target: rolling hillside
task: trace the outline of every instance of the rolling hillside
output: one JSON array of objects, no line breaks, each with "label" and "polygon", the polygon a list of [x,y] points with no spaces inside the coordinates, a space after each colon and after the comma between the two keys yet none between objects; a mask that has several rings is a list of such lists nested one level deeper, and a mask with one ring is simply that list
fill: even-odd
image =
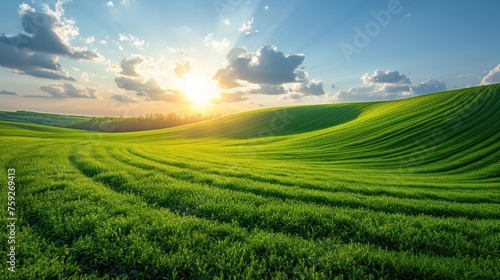
[{"label": "rolling hillside", "polygon": [[[354,103],[276,108],[247,112],[189,125],[153,131],[109,134],[0,121],[0,162],[3,170],[16,168],[17,248],[18,265],[14,279],[49,278],[54,276],[102,279],[225,279],[499,279],[500,253],[500,84],[450,91],[389,102]],[[7,244],[7,234],[1,234],[0,243]],[[7,188],[2,188],[2,197],[7,197]],[[7,221],[2,219],[0,225],[5,229]]]}]

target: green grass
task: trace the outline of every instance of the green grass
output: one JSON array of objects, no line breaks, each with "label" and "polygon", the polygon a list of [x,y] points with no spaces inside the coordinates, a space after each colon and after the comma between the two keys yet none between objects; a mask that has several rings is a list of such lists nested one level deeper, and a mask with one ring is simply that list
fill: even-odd
[{"label": "green grass", "polygon": [[[7,263],[2,260],[2,274],[9,279],[500,279],[500,84],[443,92],[399,101],[290,107],[253,111],[190,125],[155,131],[108,134],[0,121],[0,159],[2,174],[2,203],[7,204],[7,168],[15,168],[17,192],[16,273],[7,272]],[[0,234],[0,244],[7,250],[7,232]],[[2,217],[0,226],[5,229],[7,221]]]}]

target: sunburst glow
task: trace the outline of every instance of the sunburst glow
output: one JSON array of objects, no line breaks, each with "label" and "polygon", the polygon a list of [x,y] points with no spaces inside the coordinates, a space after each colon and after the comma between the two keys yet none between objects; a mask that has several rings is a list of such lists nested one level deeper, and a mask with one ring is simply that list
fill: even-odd
[{"label": "sunburst glow", "polygon": [[209,78],[200,74],[190,73],[185,76],[184,81],[184,90],[188,98],[192,101],[195,106],[204,107],[209,104],[211,98],[215,97],[217,91],[217,87],[215,82]]}]

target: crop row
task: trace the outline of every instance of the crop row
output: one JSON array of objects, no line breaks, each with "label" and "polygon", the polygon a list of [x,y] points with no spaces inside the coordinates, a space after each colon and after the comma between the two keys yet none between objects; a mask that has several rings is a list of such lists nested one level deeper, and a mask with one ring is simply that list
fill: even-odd
[{"label": "crop row", "polygon": [[[99,173],[91,179],[78,172],[68,160],[68,156],[76,160],[81,154],[71,155],[69,143],[59,143],[30,149],[30,155],[16,160],[16,167],[25,171],[19,181],[23,186],[20,204],[24,205],[19,222],[20,228],[19,269],[16,275],[17,279],[51,278],[55,275],[66,278],[83,277],[90,279],[128,278],[133,277],[140,279],[149,278],[170,279],[193,278],[273,279],[302,278],[312,279],[373,278],[391,277],[400,278],[455,279],[464,275],[479,279],[494,279],[498,273],[493,256],[483,256],[475,257],[462,255],[450,258],[428,256],[406,252],[388,251],[377,246],[356,242],[345,243],[333,237],[321,240],[306,240],[298,236],[241,227],[238,222],[226,223],[194,217],[181,216],[161,208],[153,207],[140,196],[110,190],[108,185],[96,182],[98,178],[107,175]],[[29,143],[22,143],[17,147],[30,147]],[[143,185],[143,189],[148,189],[150,185]],[[14,159],[12,155],[7,160]]]},{"label": "crop row", "polygon": [[[120,193],[131,193],[143,198],[151,205],[169,209],[181,215],[193,216],[226,223],[236,223],[243,228],[252,229],[259,229],[272,232],[290,234],[312,240],[329,238],[340,239],[345,243],[356,242],[373,244],[382,248],[399,251],[410,251],[439,256],[485,256],[498,257],[499,251],[490,245],[498,242],[500,238],[500,227],[492,220],[469,220],[462,218],[442,218],[418,215],[410,216],[398,213],[390,214],[385,211],[375,211],[362,207],[327,206],[311,201],[281,197],[266,193],[266,188],[278,192],[278,188],[255,182],[254,192],[242,189],[245,184],[233,188],[218,186],[224,184],[238,184],[236,179],[217,178],[209,180],[194,172],[186,171],[182,178],[174,175],[175,169],[168,166],[161,168],[134,160],[135,164],[144,167],[139,168],[123,163],[124,159],[111,160],[113,153],[107,154],[104,149],[94,149],[91,156],[80,149],[70,157],[73,164],[86,175]],[[291,190],[289,195],[301,196]],[[380,199],[380,204],[391,206]],[[368,204],[377,204],[375,199]],[[282,195],[287,195],[285,187]],[[264,190],[258,194],[257,189]]]}]

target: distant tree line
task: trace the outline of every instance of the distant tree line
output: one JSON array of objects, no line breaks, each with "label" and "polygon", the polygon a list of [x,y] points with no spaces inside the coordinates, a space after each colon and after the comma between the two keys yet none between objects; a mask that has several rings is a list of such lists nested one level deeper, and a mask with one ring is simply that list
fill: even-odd
[{"label": "distant tree line", "polygon": [[166,114],[158,113],[151,113],[144,116],[142,115],[138,117],[121,117],[117,118],[109,117],[95,117],[70,124],[66,127],[88,130],[106,132],[126,132],[150,130],[173,127],[208,120],[221,116],[221,114],[205,116],[201,114],[187,115],[180,115],[173,113]]},{"label": "distant tree line", "polygon": [[64,115],[41,113],[25,111],[10,112],[0,111],[0,120],[15,121],[62,127],[79,129],[106,132],[127,132],[149,130],[165,128],[194,123],[215,118],[221,116],[220,114],[207,116],[201,114],[185,115],[181,115],[173,113],[164,114],[160,113],[151,113],[144,116],[134,117],[92,117]]},{"label": "distant tree line", "polygon": [[79,122],[87,119],[90,117],[81,116],[61,115],[57,114],[41,113],[26,111],[18,111],[14,112],[4,111],[0,111],[0,120],[13,121],[31,123],[45,125],[61,127],[66,127],[70,124]]}]

